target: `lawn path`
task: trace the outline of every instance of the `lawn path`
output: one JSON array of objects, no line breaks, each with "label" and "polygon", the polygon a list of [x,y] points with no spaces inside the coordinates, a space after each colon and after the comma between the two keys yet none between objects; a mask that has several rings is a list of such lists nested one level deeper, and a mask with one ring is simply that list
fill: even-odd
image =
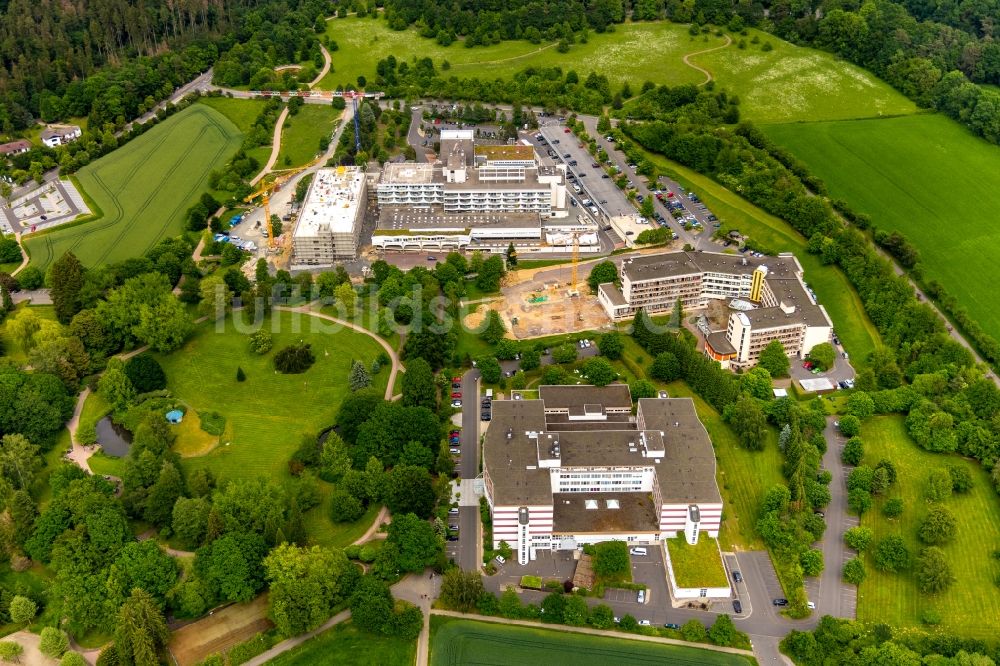
[{"label": "lawn path", "polygon": [[250,181],[250,186],[256,186],[258,182],[264,178],[272,169],[278,158],[281,144],[281,134],[284,122],[288,115],[288,108],[286,104],[279,116],[274,129],[272,143],[272,150],[268,161],[261,171]]},{"label": "lawn path", "polygon": [[328,74],[331,67],[331,58],[329,53],[325,47],[321,44],[320,47],[324,60],[324,65],[322,69],[318,74],[308,85],[311,90],[314,87]]},{"label": "lawn path", "polygon": [[380,527],[387,519],[391,521],[387,507],[383,506],[370,527],[368,529],[363,535],[354,541],[352,545],[361,545],[371,539],[376,533]]},{"label": "lawn path", "polygon": [[330,321],[364,334],[374,339],[385,351],[392,362],[392,367],[385,391],[384,400],[393,400],[393,390],[397,374],[406,370],[402,367],[397,353],[384,339],[367,329],[351,322],[311,310],[311,303],[297,307],[275,306],[273,310],[301,313]]},{"label": "lawn path", "polygon": [[726,48],[733,42],[728,34],[724,36],[726,41],[724,45],[687,54],[683,56],[683,62],[688,66],[702,73],[706,76],[706,80],[702,82],[699,86],[703,86],[713,80],[713,76],[710,71],[690,62],[691,57],[705,54]]},{"label": "lawn path", "polygon": [[557,45],[557,41],[550,44],[526,53],[506,58],[488,61],[481,61],[462,63],[458,63],[452,67],[462,67],[488,65],[499,64],[525,58],[540,53]]},{"label": "lawn path", "polygon": [[15,235],[15,239],[18,244],[22,257],[21,264],[16,269],[12,271],[11,275],[15,276],[20,272],[28,265],[30,258],[22,243],[21,232],[17,232]]},{"label": "lawn path", "polygon": [[319,634],[350,618],[351,615],[349,610],[344,610],[330,618],[330,619],[318,628],[307,633],[284,640],[265,652],[245,662],[244,666],[261,666],[281,654],[298,646]]}]

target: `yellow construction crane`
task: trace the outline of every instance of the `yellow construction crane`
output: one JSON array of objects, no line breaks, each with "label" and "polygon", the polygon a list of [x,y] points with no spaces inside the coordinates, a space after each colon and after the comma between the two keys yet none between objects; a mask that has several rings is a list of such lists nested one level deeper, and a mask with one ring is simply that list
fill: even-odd
[{"label": "yellow construction crane", "polygon": [[[274,252],[277,245],[272,222],[269,204],[270,196],[281,188],[281,186],[296,175],[316,165],[323,159],[322,155],[303,166],[289,169],[275,171],[271,172],[278,175],[273,181],[266,183],[253,193],[244,198],[244,202],[248,203],[261,196],[261,202],[264,210],[266,226],[268,234],[268,248],[270,252]],[[287,254],[291,244],[286,242],[282,254]],[[287,238],[291,237],[291,233],[285,233]],[[287,257],[282,257],[282,261],[287,261]]]}]

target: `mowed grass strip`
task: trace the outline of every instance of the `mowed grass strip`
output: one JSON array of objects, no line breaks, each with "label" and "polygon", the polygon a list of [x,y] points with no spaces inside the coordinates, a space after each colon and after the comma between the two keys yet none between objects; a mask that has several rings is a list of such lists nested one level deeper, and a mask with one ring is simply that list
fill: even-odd
[{"label": "mowed grass strip", "polygon": [[699,418],[706,428],[714,447],[717,460],[717,480],[724,502],[722,521],[718,542],[724,550],[764,550],[764,545],[756,531],[759,508],[764,495],[769,488],[784,481],[781,472],[782,460],[777,441],[777,435],[773,428],[768,428],[764,450],[754,452],[741,447],[733,430],[722,421],[721,415],[699,397],[693,393],[686,383],[677,381],[666,386],[669,397],[692,397]]},{"label": "mowed grass strip", "polygon": [[723,231],[737,230],[777,252],[793,252],[804,269],[804,280],[815,290],[820,304],[825,307],[845,348],[850,354],[855,368],[865,367],[868,356],[880,339],[879,333],[866,314],[861,299],[844,274],[835,266],[822,264],[816,256],[807,252],[805,239],[785,221],[766,212],[732,192],[710,178],[659,155],[647,153],[648,157],[664,172],[672,176],[684,187],[694,190],[721,222]]},{"label": "mowed grass strip", "polygon": [[116,262],[141,254],[161,239],[179,234],[183,230],[185,210],[207,189],[207,177],[210,171],[221,167],[241,144],[242,136],[237,127],[220,113],[204,105],[196,104],[181,112],[120,148],[80,170],[77,175],[79,182],[103,213],[100,218],[83,224],[30,237],[25,242],[33,264],[43,270],[66,251],[73,251],[85,266],[94,266]]},{"label": "mowed grass strip", "polygon": [[470,664],[506,666],[510,664],[545,664],[549,666],[606,666],[610,664],[670,664],[683,666],[707,665],[745,665],[751,663],[746,657],[690,647],[564,632],[558,630],[507,625],[435,616],[431,616],[430,666],[456,666]]},{"label": "mowed grass strip", "polygon": [[957,456],[927,452],[916,445],[908,435],[902,416],[875,417],[864,424],[861,433],[865,446],[864,464],[872,466],[885,457],[896,465],[898,477],[887,498],[898,497],[904,501],[905,507],[902,517],[891,521],[880,515],[885,499],[878,500],[872,510],[862,518],[862,524],[875,530],[875,544],[887,535],[896,534],[904,538],[915,558],[922,546],[915,535],[930,506],[924,498],[928,474],[933,470],[957,464],[968,468],[974,479],[974,486],[968,494],[957,494],[943,503],[956,517],[958,527],[955,542],[942,546],[957,582],[939,596],[919,593],[912,573],[883,573],[876,570],[871,555],[864,556],[868,576],[859,589],[857,615],[859,620],[887,623],[894,626],[919,626],[921,612],[927,609],[937,610],[942,618],[940,629],[960,635],[988,639],[995,638],[997,625],[1000,621],[1000,595],[994,583],[1000,572],[1000,562],[992,556],[1000,544],[1000,503],[985,470],[973,461]]},{"label": "mowed grass strip", "polygon": [[267,663],[271,666],[407,666],[414,663],[416,654],[416,641],[402,639],[392,636],[384,636],[367,633],[358,629],[348,621],[337,625],[291,650],[280,655]]},{"label": "mowed grass strip", "polygon": [[[720,85],[740,97],[742,116],[762,123],[800,120],[828,120],[908,114],[916,113],[916,105],[889,85],[863,69],[824,52],[791,44],[759,30],[749,29],[747,37],[734,36],[734,40],[746,39],[746,49],[739,49],[734,45],[730,48],[694,56],[689,60],[713,72]],[[763,51],[764,42],[771,42],[772,51]],[[756,36],[758,44],[751,43]]]},{"label": "mowed grass strip", "polygon": [[307,104],[302,107],[296,115],[287,117],[283,127],[279,157],[275,169],[282,169],[298,167],[306,164],[320,154],[319,143],[322,136],[330,137],[342,112],[329,105]]},{"label": "mowed grass strip", "polygon": [[769,137],[804,161],[828,185],[831,195],[848,201],[856,210],[869,214],[877,228],[901,232],[920,250],[925,278],[937,280],[968,309],[969,313],[993,336],[1000,338],[1000,311],[991,285],[1000,280],[1000,254],[997,249],[1000,230],[994,222],[1000,206],[1000,149],[972,135],[969,131],[944,116],[934,114],[878,120],[767,126],[762,128]]},{"label": "mowed grass strip", "polygon": [[[169,355],[156,355],[167,375],[169,390],[193,410],[215,410],[227,418],[230,437],[205,456],[186,458],[182,462],[186,469],[209,468],[219,477],[229,479],[262,476],[273,478],[287,474],[287,461],[305,434],[316,434],[331,425],[341,402],[348,392],[347,380],[352,360],[357,359],[369,366],[381,349],[371,337],[342,327],[324,326],[319,319],[295,313],[281,312],[264,320],[263,327],[273,332],[274,347],[267,355],[257,355],[250,352],[247,334],[237,331],[230,317],[218,330],[216,322],[204,322],[182,348]],[[303,374],[283,375],[274,370],[273,357],[281,348],[300,342],[311,343],[316,363]],[[373,385],[383,390],[388,371],[374,377]],[[237,367],[242,367],[247,377],[246,382],[236,382]]]}]

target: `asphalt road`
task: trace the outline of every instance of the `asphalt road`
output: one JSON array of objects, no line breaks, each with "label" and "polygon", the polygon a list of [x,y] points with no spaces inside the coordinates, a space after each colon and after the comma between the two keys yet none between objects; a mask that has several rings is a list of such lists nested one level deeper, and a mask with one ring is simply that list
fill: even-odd
[{"label": "asphalt road", "polygon": [[422,145],[425,138],[420,135],[417,131],[422,121],[422,117],[423,107],[419,105],[411,106],[411,121],[408,132],[407,139],[409,145],[413,147],[416,155],[416,162],[421,163],[427,162],[427,148]]},{"label": "asphalt road", "polygon": [[[457,468],[461,479],[475,479],[479,473],[479,433],[480,429],[479,392],[480,374],[478,370],[472,368],[462,376],[462,393],[463,397],[462,424],[460,439],[461,456]],[[478,507],[462,505],[459,509],[459,535],[457,563],[464,571],[477,571],[481,565],[479,551],[479,531],[480,519]]]},{"label": "asphalt road", "polygon": [[824,511],[827,528],[823,538],[819,544],[824,556],[824,572],[818,580],[818,593],[810,598],[817,603],[817,614],[852,618],[856,616],[857,587],[843,582],[840,574],[844,563],[856,554],[844,543],[843,532],[859,523],[858,518],[847,513],[847,498],[846,479],[850,469],[840,461],[841,450],[846,440],[834,425],[836,418],[829,415],[824,433],[827,444],[827,450],[823,457],[823,468],[829,471],[832,477],[830,485],[831,501]]}]

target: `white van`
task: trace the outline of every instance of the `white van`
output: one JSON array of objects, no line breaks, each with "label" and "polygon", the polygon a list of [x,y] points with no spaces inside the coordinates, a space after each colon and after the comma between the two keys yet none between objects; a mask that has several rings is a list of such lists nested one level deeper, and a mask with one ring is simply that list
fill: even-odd
[{"label": "white van", "polygon": [[592,214],[596,216],[599,212],[596,206],[590,206],[589,210]]},{"label": "white van", "polygon": [[576,194],[580,194],[582,191],[581,187],[578,185],[574,185],[573,187],[574,191]]},{"label": "white van", "polygon": [[635,556],[647,556],[647,549],[644,547],[635,547],[630,550],[631,554]]}]

